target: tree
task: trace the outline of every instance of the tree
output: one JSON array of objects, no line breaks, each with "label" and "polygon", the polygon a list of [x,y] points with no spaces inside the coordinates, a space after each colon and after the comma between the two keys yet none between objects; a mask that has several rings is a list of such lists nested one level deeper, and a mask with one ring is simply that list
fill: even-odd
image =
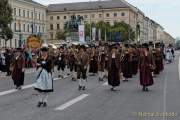
[{"label": "tree", "polygon": [[2,29],[2,33],[1,34],[3,38],[5,38],[6,41],[10,39],[12,39],[13,35],[13,33],[9,26],[9,25],[13,19],[12,14],[12,9],[8,2],[8,0],[1,0],[0,3],[0,28]]},{"label": "tree", "polygon": [[59,30],[56,34],[56,39],[61,40],[65,40],[66,38],[66,36],[65,31]]},{"label": "tree", "polygon": [[102,40],[105,40],[106,32],[107,34],[110,28],[110,25],[103,21],[100,21],[97,23],[96,24],[97,31],[99,28],[101,32],[101,36]]}]

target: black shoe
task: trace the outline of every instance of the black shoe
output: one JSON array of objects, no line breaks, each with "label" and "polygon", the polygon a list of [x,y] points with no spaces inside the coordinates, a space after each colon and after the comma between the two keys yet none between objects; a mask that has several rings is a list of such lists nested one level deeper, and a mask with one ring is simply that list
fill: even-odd
[{"label": "black shoe", "polygon": [[126,79],[124,80],[122,81],[124,82],[128,82],[128,80]]},{"label": "black shoe", "polygon": [[102,82],[103,80],[103,78],[99,78],[99,82]]},{"label": "black shoe", "polygon": [[72,81],[76,81],[76,79],[74,78],[72,78]]},{"label": "black shoe", "polygon": [[79,86],[78,90],[80,91],[82,88],[82,86]]},{"label": "black shoe", "polygon": [[37,107],[42,107],[40,106],[44,103],[42,102],[38,102]]},{"label": "black shoe", "polygon": [[116,91],[113,86],[111,89],[111,91]]},{"label": "black shoe", "polygon": [[146,87],[145,90],[147,92],[150,90]]},{"label": "black shoe", "polygon": [[22,87],[20,86],[15,89],[19,90],[22,90]]},{"label": "black shoe", "polygon": [[82,90],[85,90],[85,86],[84,87],[83,85]]},{"label": "black shoe", "polygon": [[145,91],[146,87],[143,87],[142,91]]},{"label": "black shoe", "polygon": [[42,107],[47,107],[47,103],[45,102],[44,101],[42,105],[44,106]]}]

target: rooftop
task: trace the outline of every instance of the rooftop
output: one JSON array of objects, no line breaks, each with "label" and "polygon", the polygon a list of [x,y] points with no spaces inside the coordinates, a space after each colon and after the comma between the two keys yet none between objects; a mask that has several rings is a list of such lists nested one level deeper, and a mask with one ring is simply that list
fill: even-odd
[{"label": "rooftop", "polygon": [[48,7],[48,11],[53,12],[60,12],[68,10],[68,11],[72,11],[87,10],[91,10],[104,9],[119,8],[129,8],[129,6],[125,3],[119,0],[117,1],[113,1],[107,0],[109,1],[100,1],[84,2],[69,3],[55,4],[50,4]]}]

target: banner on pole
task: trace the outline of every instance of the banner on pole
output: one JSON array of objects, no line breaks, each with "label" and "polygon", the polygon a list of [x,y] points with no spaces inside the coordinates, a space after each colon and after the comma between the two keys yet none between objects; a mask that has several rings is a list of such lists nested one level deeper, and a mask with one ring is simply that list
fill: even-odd
[{"label": "banner on pole", "polygon": [[96,28],[92,28],[92,40],[95,41],[96,39]]},{"label": "banner on pole", "polygon": [[84,25],[79,25],[79,42],[84,43],[85,41],[85,32],[84,27],[85,29]]}]

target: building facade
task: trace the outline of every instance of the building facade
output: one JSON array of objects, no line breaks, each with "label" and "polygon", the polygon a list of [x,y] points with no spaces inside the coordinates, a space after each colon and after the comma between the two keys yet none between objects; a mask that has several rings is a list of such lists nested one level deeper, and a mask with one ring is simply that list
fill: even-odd
[{"label": "building facade", "polygon": [[163,33],[163,43],[167,46],[170,44],[175,45],[175,40],[170,34],[165,31]]},{"label": "building facade", "polygon": [[47,25],[48,41],[51,43],[58,42],[58,40],[56,38],[56,32],[59,30],[63,30],[64,26],[64,24],[66,21],[71,19],[71,16],[75,15],[76,16],[83,16],[85,22],[90,23],[96,23],[100,21],[103,21],[111,25],[112,25],[116,22],[120,22],[123,21],[128,24],[132,27],[133,31],[136,31],[137,21],[137,12],[125,3],[121,1],[97,1],[93,2],[86,2],[74,3],[56,4],[52,4],[48,6],[47,19]]},{"label": "building facade", "polygon": [[[116,22],[120,22],[122,21],[130,25],[136,33],[136,41],[142,43],[151,41],[155,43],[156,42],[162,42],[164,38],[164,28],[156,22],[145,16],[145,14],[137,8],[130,4],[124,0],[116,0],[118,1],[112,0],[101,1],[85,2],[69,3],[55,4],[51,4],[47,6],[42,5],[32,0],[9,0],[10,5],[12,6],[13,12],[13,20],[10,26],[14,34],[13,39],[8,41],[6,44],[8,46],[14,47],[18,47],[21,45],[25,44],[28,37],[33,34],[41,37],[41,39],[47,42],[52,43],[57,43],[61,42],[56,38],[56,33],[60,30],[64,30],[64,25],[66,21],[70,20],[72,15],[79,16],[83,16],[84,22],[91,23],[96,23],[100,21],[103,21],[111,25],[112,25]],[[5,42],[6,41],[0,40],[0,46],[5,46]],[[139,29],[137,36],[137,25]]]},{"label": "building facade", "polygon": [[[40,36],[43,40],[46,38],[46,6],[44,6],[38,3],[31,0],[9,0],[9,2],[12,8],[13,12],[13,20],[10,26],[14,34],[13,35],[13,39],[6,42],[7,46],[14,47],[19,47],[24,44],[25,44],[28,37],[33,34],[36,35]],[[5,42],[3,40],[1,44],[4,46]]]}]

